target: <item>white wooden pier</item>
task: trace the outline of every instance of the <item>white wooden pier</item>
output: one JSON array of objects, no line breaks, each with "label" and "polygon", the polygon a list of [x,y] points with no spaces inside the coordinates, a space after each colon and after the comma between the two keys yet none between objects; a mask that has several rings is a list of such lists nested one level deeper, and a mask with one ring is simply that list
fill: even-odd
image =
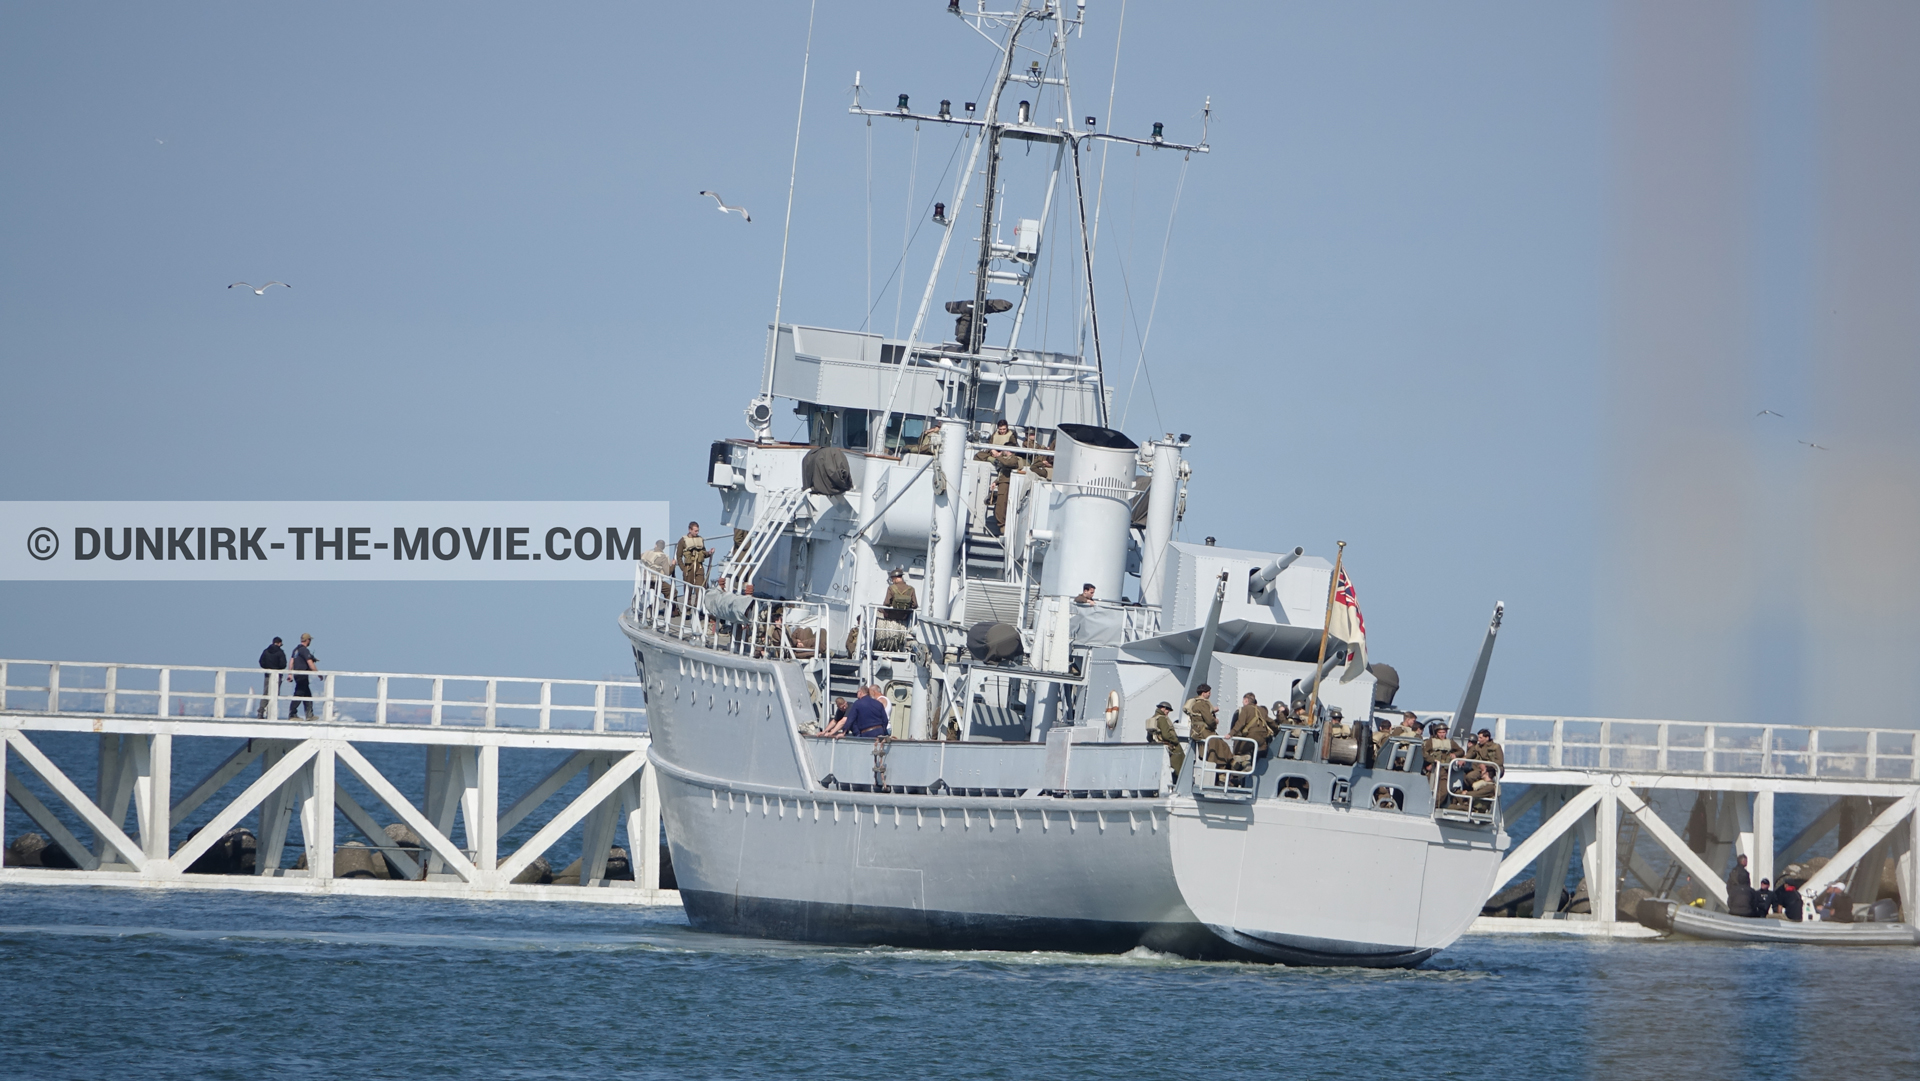
[{"label": "white wooden pier", "polygon": [[[255,669],[0,660],[0,758],[8,799],[0,802],[0,835],[12,837],[4,815],[16,808],[77,866],[72,869],[0,866],[0,882],[478,898],[544,899],[636,904],[677,903],[677,893],[659,890],[658,801],[650,768],[643,707],[623,700],[637,685],[610,682],[334,671],[311,680],[313,719],[286,720],[293,685]],[[305,869],[282,868],[294,815],[308,854],[330,853],[355,834],[399,872],[398,878],[336,877],[333,858],[313,858]],[[515,879],[576,826],[583,826],[580,886],[516,884]],[[187,870],[232,828],[257,822],[255,874],[194,874]],[[46,732],[97,736],[98,766],[92,793],[82,789],[35,741]],[[424,805],[418,805],[368,759],[366,749],[397,744],[423,748],[426,765]],[[500,753],[519,750],[568,751],[566,758],[525,791],[502,795]],[[176,778],[172,762],[189,740],[234,747],[202,776]],[[509,852],[500,842],[584,771],[587,786]],[[606,880],[609,853],[621,826],[630,840],[632,881]],[[395,847],[376,814],[383,806],[385,821],[404,823],[424,842],[417,850]],[[222,796],[210,820],[189,837],[181,829],[188,817]],[[66,810],[65,820],[24,782],[26,772],[36,776]],[[378,804],[366,807],[341,783],[351,775]],[[66,822],[76,819],[92,837],[87,843]],[[234,784],[251,771],[255,778],[233,793]]]},{"label": "white wooden pier", "polygon": [[[0,851],[0,881],[434,897],[547,899],[626,904],[677,903],[677,893],[659,889],[658,811],[644,719],[634,683],[332,671],[312,681],[314,718],[286,719],[290,687],[259,669],[0,660],[0,759],[8,800],[0,802],[0,837],[28,827],[43,832],[76,868],[7,867]],[[1646,930],[1617,918],[1617,896],[1629,884],[1659,892],[1678,886],[1725,904],[1724,878],[1736,855],[1746,854],[1755,883],[1837,834],[1834,856],[1805,883],[1807,895],[1842,880],[1857,904],[1874,901],[1887,862],[1895,863],[1903,919],[1920,916],[1920,764],[1914,731],[1483,714],[1505,751],[1504,816],[1512,824],[1538,806],[1543,825],[1507,854],[1494,885],[1496,894],[1536,864],[1535,918],[1479,920],[1479,929],[1638,936]],[[339,877],[327,858],[300,869],[282,867],[295,815],[308,853],[328,852],[354,839],[385,854],[398,878]],[[188,868],[230,830],[247,823],[256,829],[256,870],[252,875],[190,873]],[[581,886],[513,881],[578,825],[582,828]],[[98,765],[89,793],[35,742],[47,732],[96,736]],[[396,744],[425,750],[424,799],[417,805],[366,756],[372,747]],[[566,751],[566,758],[522,792],[501,792],[500,755],[517,750]],[[1786,792],[1828,799],[1825,810],[1793,838],[1775,836],[1775,799]],[[1648,801],[1663,792],[1684,792],[1708,829],[1698,851]],[[197,739],[234,747],[200,777],[175,776],[176,750]],[[1576,849],[1586,872],[1591,913],[1569,916],[1553,911]],[[508,852],[500,843],[584,772],[587,786]],[[619,831],[629,838],[633,879],[608,881],[606,863]],[[424,843],[415,851],[395,849],[379,819],[406,824]],[[66,808],[63,817],[23,781],[30,773]],[[342,782],[351,776],[373,796],[374,807],[363,805]],[[211,805],[212,817],[188,837],[183,824]]]}]

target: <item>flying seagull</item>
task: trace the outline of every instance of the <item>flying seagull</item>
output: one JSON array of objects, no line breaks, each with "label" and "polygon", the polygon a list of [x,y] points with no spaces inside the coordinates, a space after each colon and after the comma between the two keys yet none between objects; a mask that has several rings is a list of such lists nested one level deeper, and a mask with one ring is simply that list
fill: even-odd
[{"label": "flying seagull", "polygon": [[731,206],[725,203],[723,199],[717,192],[702,190],[699,195],[714,198],[720,212],[724,213],[735,212],[739,213],[745,221],[751,222],[751,215],[744,206]]},{"label": "flying seagull", "polygon": [[279,285],[285,288],[291,288],[289,284],[279,281],[270,281],[258,288],[254,288],[250,283],[242,281],[230,284],[227,288],[244,287],[250,289],[257,295],[264,295],[267,288],[275,285]]},{"label": "flying seagull", "polygon": [[1755,415],[1756,417],[1770,415],[1783,419],[1785,419],[1783,415],[1769,409],[1764,409]]},{"label": "flying seagull", "polygon": [[1804,440],[1799,440],[1798,442],[1811,448],[1816,450],[1825,451],[1831,449],[1824,446]]}]

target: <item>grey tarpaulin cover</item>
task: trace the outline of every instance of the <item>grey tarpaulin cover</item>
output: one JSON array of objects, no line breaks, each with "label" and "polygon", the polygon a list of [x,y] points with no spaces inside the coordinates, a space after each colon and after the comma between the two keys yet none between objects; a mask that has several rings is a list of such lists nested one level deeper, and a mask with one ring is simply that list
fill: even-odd
[{"label": "grey tarpaulin cover", "polygon": [[967,638],[969,652],[975,660],[990,662],[1006,661],[1019,657],[1024,651],[1018,630],[1008,623],[982,622],[974,625],[969,629]]},{"label": "grey tarpaulin cover", "polygon": [[1117,645],[1124,643],[1125,615],[1119,610],[1089,605],[1071,604],[1070,609],[1070,639],[1075,645],[1094,646]]},{"label": "grey tarpaulin cover", "polygon": [[752,598],[718,589],[708,589],[705,595],[705,606],[708,612],[723,622],[730,624],[741,622],[745,618],[747,610],[752,603]]},{"label": "grey tarpaulin cover", "polygon": [[853,486],[849,464],[844,450],[834,447],[820,447],[809,451],[802,460],[802,473],[803,485],[808,491],[825,495],[836,495],[850,490]]}]

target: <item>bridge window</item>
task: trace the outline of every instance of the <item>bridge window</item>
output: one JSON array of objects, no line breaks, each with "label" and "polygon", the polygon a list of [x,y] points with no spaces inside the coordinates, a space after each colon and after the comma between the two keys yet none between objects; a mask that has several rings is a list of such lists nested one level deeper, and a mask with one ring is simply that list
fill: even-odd
[{"label": "bridge window", "polygon": [[866,449],[869,444],[869,414],[863,410],[849,410],[843,417],[842,425],[845,447],[852,449]]},{"label": "bridge window", "polygon": [[885,432],[885,453],[896,454],[905,446],[912,446],[921,440],[929,425],[927,418],[894,414],[890,419]]}]

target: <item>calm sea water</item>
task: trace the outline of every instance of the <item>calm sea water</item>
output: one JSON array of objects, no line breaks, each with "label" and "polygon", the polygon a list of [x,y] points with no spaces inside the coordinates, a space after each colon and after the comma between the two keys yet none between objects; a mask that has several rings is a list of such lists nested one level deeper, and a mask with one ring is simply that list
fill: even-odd
[{"label": "calm sea water", "polygon": [[1499,1077],[1698,1078],[1833,1076],[1853,1081],[1920,1076],[1920,952],[1475,936],[1414,971],[1378,972],[1188,962],[1143,953],[1121,957],[828,948],[700,935],[676,909],[125,891],[94,888],[0,887],[0,1076],[28,1078],[1054,1078]]}]

